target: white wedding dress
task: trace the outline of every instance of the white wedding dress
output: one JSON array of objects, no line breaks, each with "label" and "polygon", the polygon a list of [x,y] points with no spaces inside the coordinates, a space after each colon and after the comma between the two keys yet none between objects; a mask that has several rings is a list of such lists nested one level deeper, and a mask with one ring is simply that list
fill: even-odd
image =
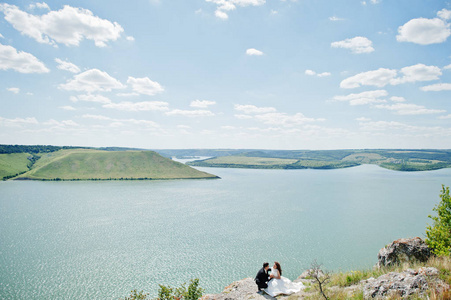
[{"label": "white wedding dress", "polygon": [[[273,297],[275,297],[278,295],[288,295],[299,292],[301,290],[305,287],[301,282],[294,283],[287,278],[280,276],[280,279],[273,278],[268,282],[268,286],[264,291],[268,294]],[[278,273],[279,274],[277,269],[273,269],[272,272],[273,275],[278,277]]]}]

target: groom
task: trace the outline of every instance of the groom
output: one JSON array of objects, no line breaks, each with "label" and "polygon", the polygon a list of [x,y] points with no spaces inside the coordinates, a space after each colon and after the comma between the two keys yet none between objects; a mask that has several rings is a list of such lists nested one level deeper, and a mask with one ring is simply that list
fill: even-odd
[{"label": "groom", "polygon": [[270,271],[269,265],[270,264],[266,262],[263,264],[263,268],[260,269],[257,274],[255,278],[255,281],[258,287],[258,289],[259,291],[263,289],[268,287],[267,283],[269,282],[270,278],[268,271]]}]

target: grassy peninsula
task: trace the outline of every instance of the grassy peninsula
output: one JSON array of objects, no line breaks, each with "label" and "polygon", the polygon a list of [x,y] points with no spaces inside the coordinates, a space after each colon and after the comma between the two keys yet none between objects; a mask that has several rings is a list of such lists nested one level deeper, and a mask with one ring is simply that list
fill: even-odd
[{"label": "grassy peninsula", "polygon": [[0,175],[3,179],[42,180],[115,180],[126,179],[133,180],[156,179],[195,179],[218,178],[217,176],[198,170],[164,157],[153,151],[110,151],[91,149],[75,148],[73,149],[60,149],[48,152],[0,154]]},{"label": "grassy peninsula", "polygon": [[[451,167],[451,150],[394,149],[386,150],[376,149],[374,150],[366,149],[364,150],[296,150],[290,151],[272,150],[244,151],[226,156],[217,156],[212,158],[190,162],[188,165],[206,167],[245,168],[268,169],[331,169],[351,167],[363,164],[374,164],[388,169],[400,171],[420,171],[433,170]],[[196,155],[194,150],[191,155]],[[224,152],[218,152],[219,155]]]}]

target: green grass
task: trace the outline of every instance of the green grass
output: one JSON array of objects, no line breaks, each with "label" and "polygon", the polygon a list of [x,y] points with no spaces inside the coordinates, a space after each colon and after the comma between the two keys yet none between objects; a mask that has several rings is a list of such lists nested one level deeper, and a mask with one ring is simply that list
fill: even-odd
[{"label": "green grass", "polygon": [[177,179],[200,178],[216,178],[216,176],[203,172],[199,171],[188,166],[171,160],[160,155],[152,151],[105,151],[85,149],[73,149],[69,150],[62,150],[50,153],[43,154],[30,171],[17,177],[21,179],[50,180],[101,180],[124,179]]},{"label": "green grass", "polygon": [[203,161],[195,162],[191,165],[198,165],[216,167],[222,166],[237,167],[250,168],[254,167],[261,168],[281,168],[287,165],[295,163],[298,160],[294,159],[268,158],[264,157],[258,157],[236,156],[223,156],[220,157],[209,159]]},{"label": "green grass", "polygon": [[304,169],[308,168],[317,169],[330,169],[350,167],[358,165],[358,163],[346,161],[327,161],[319,160],[297,159],[276,158],[266,157],[238,156],[223,156],[200,161],[191,162],[190,165],[196,166],[215,167],[249,168],[264,169]]},{"label": "green grass", "polygon": [[0,179],[22,173],[28,171],[28,165],[31,161],[27,158],[32,155],[26,153],[15,153],[11,154],[0,154]]}]

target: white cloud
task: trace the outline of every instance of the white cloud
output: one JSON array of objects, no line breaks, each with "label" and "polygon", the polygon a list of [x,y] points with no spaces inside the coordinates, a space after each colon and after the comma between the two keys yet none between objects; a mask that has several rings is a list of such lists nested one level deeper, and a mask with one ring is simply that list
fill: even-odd
[{"label": "white cloud", "polygon": [[415,115],[432,114],[443,113],[447,110],[431,109],[426,108],[423,106],[414,104],[402,103],[398,103],[389,105],[383,104],[375,105],[374,107],[381,109],[385,109],[389,110],[394,111],[395,114],[402,115]]},{"label": "white cloud", "polygon": [[240,114],[236,114],[234,115],[237,119],[241,119],[243,120],[248,119],[252,119],[253,117],[249,115]]},{"label": "white cloud", "polygon": [[91,69],[76,75],[70,80],[64,84],[60,84],[59,87],[64,90],[77,91],[93,92],[102,91],[110,91],[113,89],[120,89],[125,87],[118,80],[112,77],[108,73],[95,69]]},{"label": "white cloud", "polygon": [[216,4],[217,8],[215,12],[215,16],[219,18],[224,20],[228,19],[228,15],[224,12],[227,11],[235,10],[237,6],[243,7],[250,6],[257,6],[264,5],[266,1],[267,0],[206,0],[206,2],[210,2]]},{"label": "white cloud", "polygon": [[129,93],[117,93],[116,95],[120,97],[130,97],[139,96],[140,94],[136,92],[133,92]]},{"label": "white cloud", "polygon": [[335,96],[334,95],[333,100],[340,101],[348,101],[350,105],[364,105],[374,103],[383,103],[387,101],[383,99],[379,99],[388,96],[388,92],[385,90],[374,90],[372,91],[368,91],[356,94],[351,94],[344,96]]},{"label": "white cloud", "polygon": [[168,110],[168,105],[170,105],[166,102],[156,101],[133,102],[131,102],[125,101],[125,102],[114,103],[110,103],[103,105],[104,106],[102,107],[115,109],[123,111],[164,111]]},{"label": "white cloud", "polygon": [[5,20],[9,22],[13,27],[24,35],[31,37],[40,43],[55,45],[59,43],[69,46],[78,46],[83,39],[93,40],[97,47],[105,47],[109,41],[116,41],[124,30],[118,23],[110,21],[94,16],[92,12],[86,9],[76,8],[66,5],[61,9],[57,11],[51,11],[43,15],[33,15],[19,9],[16,5],[5,4],[0,4],[0,9],[5,15]]},{"label": "white cloud", "polygon": [[70,106],[61,106],[58,108],[68,111],[72,111],[76,110],[74,107]]},{"label": "white cloud", "polygon": [[11,127],[20,127],[23,125],[27,125],[31,124],[34,125],[38,125],[39,123],[36,118],[32,117],[24,118],[18,118],[12,119],[4,118],[0,117],[0,126]]},{"label": "white cloud", "polygon": [[67,120],[59,121],[52,119],[49,120],[43,123],[44,125],[58,127],[63,127],[70,126],[75,127],[80,125],[72,120]]},{"label": "white cloud", "polygon": [[354,119],[361,122],[368,122],[372,120],[369,118],[364,117],[361,117]]},{"label": "white cloud", "polygon": [[374,51],[374,48],[372,46],[372,41],[365,37],[358,36],[356,37],[339,41],[331,43],[331,47],[336,48],[342,48],[349,49],[354,53],[356,54],[369,53]]},{"label": "white cloud", "polygon": [[190,103],[190,107],[202,108],[206,108],[211,105],[215,105],[216,103],[215,101],[201,100],[195,100]]},{"label": "white cloud", "polygon": [[98,120],[112,120],[111,118],[103,115],[95,115],[89,114],[85,114],[81,116],[83,117],[82,118]]},{"label": "white cloud", "polygon": [[50,8],[47,3],[43,2],[41,3],[34,3],[29,5],[29,8],[32,9],[38,8],[39,9],[43,9],[50,10]]},{"label": "white cloud", "polygon": [[365,85],[370,85],[380,87],[387,85],[397,74],[398,71],[384,68],[379,68],[378,70],[363,72],[345,79],[340,83],[340,87],[348,89],[355,88]]},{"label": "white cloud", "polygon": [[246,54],[252,56],[260,56],[264,54],[262,51],[252,48],[250,48],[246,50]]},{"label": "white cloud", "polygon": [[87,95],[70,96],[70,100],[74,102],[81,101],[92,102],[104,104],[108,104],[112,102],[110,99],[104,96],[100,95],[87,94]]},{"label": "white cloud", "polygon": [[397,70],[383,68],[379,68],[378,70],[363,72],[345,79],[340,83],[340,87],[343,88],[349,89],[367,85],[372,86],[383,87],[388,84],[396,85],[409,82],[426,81],[437,80],[442,73],[439,67],[433,66],[427,66],[423,64],[418,64],[411,66],[402,68],[400,71],[403,75],[402,77],[397,77]]},{"label": "white cloud", "polygon": [[451,83],[437,83],[439,84],[435,84],[422,87],[421,88],[422,91],[446,91],[451,90]]},{"label": "white cloud", "polygon": [[331,74],[330,72],[316,73],[315,71],[307,69],[305,72],[305,74],[310,76],[325,77],[330,76]]},{"label": "white cloud", "polygon": [[152,96],[158,93],[164,92],[164,88],[157,82],[151,80],[147,77],[141,78],[128,77],[127,84],[131,85],[133,91],[138,93]]},{"label": "white cloud", "polygon": [[18,94],[20,92],[20,88],[14,87],[10,87],[12,88],[7,88],[8,91],[14,93],[14,94]]},{"label": "white cloud", "polygon": [[79,67],[74,64],[67,61],[64,61],[58,58],[55,58],[55,62],[59,63],[58,64],[57,69],[68,71],[74,73],[79,73],[80,71]]},{"label": "white cloud", "polygon": [[47,73],[51,71],[39,60],[34,56],[32,54],[21,51],[17,51],[14,47],[0,44],[0,70],[6,70],[11,69],[21,73]]},{"label": "white cloud", "polygon": [[447,114],[449,115],[439,116],[438,119],[451,119],[451,114]]},{"label": "white cloud", "polygon": [[329,18],[330,21],[335,21],[333,22],[338,21],[343,21],[346,19],[342,18],[341,18],[334,16],[330,17]]},{"label": "white cloud", "polygon": [[449,65],[448,65],[442,68],[447,70],[450,69],[451,69],[451,64]]},{"label": "white cloud", "polygon": [[126,40],[131,41],[135,41],[135,38],[132,36],[128,36],[127,35]]},{"label": "white cloud", "polygon": [[177,115],[189,117],[197,117],[212,116],[216,115],[214,113],[208,110],[186,110],[174,109],[174,110],[167,112],[164,114],[171,116]]},{"label": "white cloud", "polygon": [[419,64],[403,68],[399,71],[405,75],[399,78],[395,78],[390,80],[390,84],[395,85],[404,83],[408,82],[425,81],[430,81],[439,79],[439,76],[442,75],[440,68],[433,66],[427,66],[423,64]]},{"label": "white cloud", "polygon": [[226,14],[225,12],[218,10],[215,11],[215,16],[223,20],[227,20],[228,18],[227,12]]},{"label": "white cloud", "polygon": [[443,9],[441,10],[437,13],[437,15],[438,17],[444,20],[448,20],[451,19],[451,10]]},{"label": "white cloud", "polygon": [[396,96],[392,96],[391,98],[390,96],[390,100],[394,102],[406,102],[406,99],[403,97]]},{"label": "white cloud", "polygon": [[297,113],[293,115],[289,115],[285,113],[273,112],[275,113],[270,113],[255,115],[253,118],[265,124],[270,125],[277,125],[287,127],[291,127],[295,125],[300,125],[309,122],[319,121],[323,121],[325,119],[319,119],[309,118],[305,116],[305,115],[301,113]]},{"label": "white cloud", "polygon": [[451,31],[448,24],[442,20],[437,18],[432,19],[420,18],[416,18],[418,19],[413,19],[398,28],[397,41],[402,42],[410,42],[423,45],[426,45],[445,42],[444,41],[451,35]]},{"label": "white cloud", "polygon": [[258,114],[276,112],[277,110],[273,107],[259,107],[252,105],[243,105],[235,104],[234,107],[235,110],[244,112],[246,114]]},{"label": "white cloud", "polygon": [[3,40],[4,37],[0,32],[0,38],[2,38]]}]

